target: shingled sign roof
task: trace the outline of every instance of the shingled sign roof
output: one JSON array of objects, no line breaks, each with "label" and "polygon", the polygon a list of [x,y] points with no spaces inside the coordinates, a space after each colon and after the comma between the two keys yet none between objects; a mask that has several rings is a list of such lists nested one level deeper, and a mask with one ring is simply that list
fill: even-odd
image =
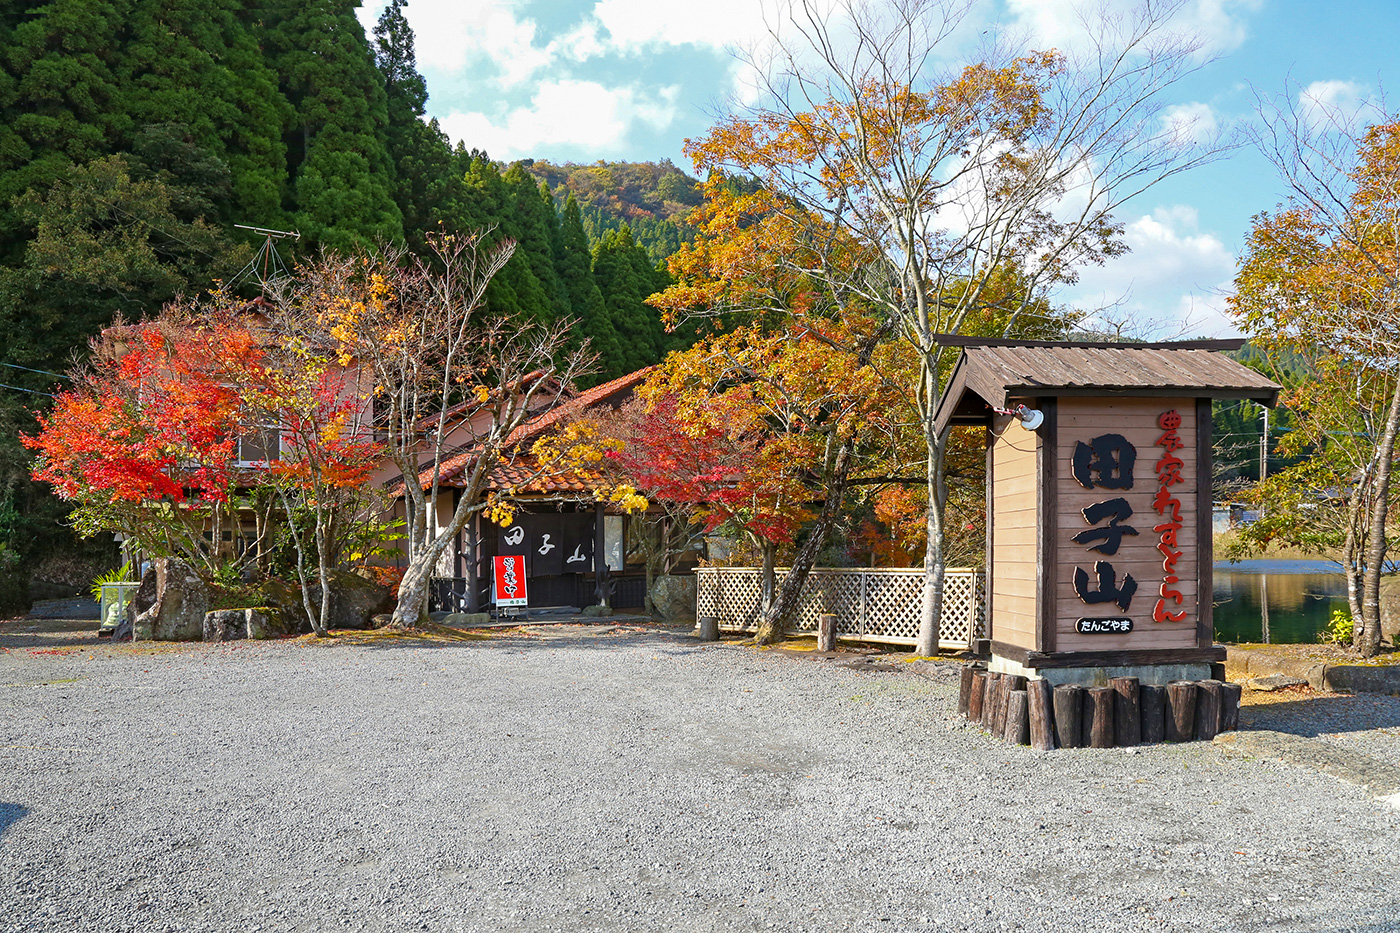
[{"label": "shingled sign roof", "polygon": [[985,424],[995,408],[1009,409],[1016,402],[1040,397],[1109,396],[1212,397],[1256,400],[1273,408],[1281,387],[1258,373],[1212,350],[1238,346],[1242,341],[1183,342],[1174,344],[1072,343],[991,340],[964,347],[934,419],[940,433],[953,424]]}]

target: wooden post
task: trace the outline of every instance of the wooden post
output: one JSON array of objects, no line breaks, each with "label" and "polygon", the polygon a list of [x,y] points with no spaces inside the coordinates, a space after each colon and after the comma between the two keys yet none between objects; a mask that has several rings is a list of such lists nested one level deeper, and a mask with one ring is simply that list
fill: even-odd
[{"label": "wooden post", "polygon": [[1146,744],[1160,744],[1166,739],[1166,687],[1162,685],[1141,685],[1140,690],[1141,716],[1141,741]]},{"label": "wooden post", "polygon": [[958,704],[958,713],[966,717],[969,709],[973,676],[974,672],[972,666],[965,666],[961,671]]},{"label": "wooden post", "polygon": [[1024,689],[1014,689],[1007,692],[1008,701],[1003,738],[1009,744],[1024,745],[1029,744],[1028,719],[1028,692]]},{"label": "wooden post", "polygon": [[1198,689],[1195,716],[1196,739],[1207,741],[1212,739],[1220,732],[1222,705],[1223,684],[1219,681],[1211,679],[1198,682]]},{"label": "wooden post", "polygon": [[1221,722],[1220,732],[1229,732],[1238,730],[1240,703],[1243,689],[1241,684],[1227,682],[1223,684],[1222,691]]},{"label": "wooden post", "polygon": [[1052,703],[1052,691],[1049,682],[1043,678],[1034,678],[1027,684],[1029,720],[1029,737],[1031,746],[1041,751],[1049,751],[1055,749],[1054,722]]},{"label": "wooden post", "polygon": [[707,616],[702,616],[697,621],[698,638],[703,641],[718,641],[720,637],[718,622],[717,617]]},{"label": "wooden post", "polygon": [[1112,687],[1089,687],[1085,695],[1084,710],[1081,728],[1088,737],[1088,746],[1094,748],[1108,748],[1114,745],[1114,699],[1116,692]]},{"label": "wooden post", "polygon": [[989,672],[987,676],[984,700],[980,720],[981,725],[990,731],[995,717],[995,711],[999,700],[1001,683],[1003,675],[996,672]]},{"label": "wooden post", "polygon": [[1137,677],[1126,676],[1111,679],[1109,683],[1115,693],[1114,710],[1114,731],[1116,744],[1125,747],[1136,746],[1141,743],[1141,711],[1139,693],[1139,681]]},{"label": "wooden post", "polygon": [[1083,746],[1082,715],[1084,688],[1076,684],[1062,684],[1056,686],[1053,691],[1055,741],[1062,748],[1074,748]]},{"label": "wooden post", "polygon": [[1188,681],[1175,681],[1167,684],[1166,740],[1170,742],[1187,742],[1193,739],[1195,732],[1195,713],[1197,690],[1196,684]]},{"label": "wooden post", "polygon": [[1003,675],[998,707],[992,730],[994,735],[1000,736],[1005,733],[1007,716],[1012,693],[1018,690],[1024,690],[1025,678],[1018,675]]},{"label": "wooden post", "polygon": [[989,681],[987,671],[978,669],[972,669],[972,684],[966,716],[969,721],[980,723],[982,715],[984,700]]},{"label": "wooden post", "polygon": [[835,652],[836,614],[819,614],[819,620],[817,634],[817,650],[821,652]]}]

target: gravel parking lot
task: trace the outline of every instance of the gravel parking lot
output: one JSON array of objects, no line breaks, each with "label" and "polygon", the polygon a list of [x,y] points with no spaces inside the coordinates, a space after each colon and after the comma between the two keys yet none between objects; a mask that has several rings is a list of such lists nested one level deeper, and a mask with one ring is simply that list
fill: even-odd
[{"label": "gravel parking lot", "polygon": [[303,641],[148,647],[101,646],[84,633],[47,635],[10,622],[0,632],[0,931],[327,930],[682,930],[1369,931],[1400,931],[1400,814],[1361,789],[1308,769],[1227,753],[1210,744],[1043,754],[998,743],[956,718],[956,665],[850,664],[698,642],[677,630],[639,625],[547,628],[450,643],[315,644]]}]

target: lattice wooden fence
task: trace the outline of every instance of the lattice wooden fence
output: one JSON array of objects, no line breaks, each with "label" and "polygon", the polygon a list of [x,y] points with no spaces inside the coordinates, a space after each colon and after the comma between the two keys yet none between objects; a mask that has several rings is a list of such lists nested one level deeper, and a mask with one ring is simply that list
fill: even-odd
[{"label": "lattice wooden fence", "polygon": [[[920,569],[827,569],[812,569],[805,583],[795,625],[797,631],[816,631],[820,614],[836,614],[838,635],[873,642],[913,645],[916,640],[921,612],[924,571]],[[757,568],[698,568],[697,616],[717,617],[721,630],[744,631],[755,628],[759,611],[761,571]],[[947,569],[938,642],[940,648],[965,649],[984,634],[984,589],[982,572],[970,568]],[[777,578],[779,587],[787,571],[779,568]]]}]

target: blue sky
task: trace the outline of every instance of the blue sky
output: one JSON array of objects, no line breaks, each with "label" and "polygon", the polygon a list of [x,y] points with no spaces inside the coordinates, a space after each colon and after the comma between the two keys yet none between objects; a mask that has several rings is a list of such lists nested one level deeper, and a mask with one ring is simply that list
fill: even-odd
[{"label": "blue sky", "polygon": [[[431,93],[428,108],[452,138],[506,161],[527,157],[566,161],[670,159],[689,171],[681,153],[684,139],[702,135],[726,103],[744,95],[745,74],[732,49],[762,35],[764,2],[749,0],[411,0],[405,11],[417,37],[418,61]],[[1175,88],[1171,102],[1227,129],[1255,120],[1255,92],[1271,97],[1302,89],[1339,104],[1378,99],[1391,72],[1400,32],[1400,0],[1361,0],[1332,4],[1309,0],[1187,0],[1174,25],[1197,31],[1217,57]],[[1220,336],[1235,333],[1222,308],[1252,215],[1275,206],[1284,195],[1266,161],[1246,148],[1213,163],[1151,189],[1119,214],[1132,252],[1102,268],[1086,270],[1077,286],[1056,296],[1060,302],[1085,307],[1119,303],[1121,315],[1152,323],[1157,333]],[[1072,0],[983,0],[973,14],[975,23],[1016,28],[1040,48],[1074,43]],[[371,27],[383,4],[371,2],[359,11]]]}]

